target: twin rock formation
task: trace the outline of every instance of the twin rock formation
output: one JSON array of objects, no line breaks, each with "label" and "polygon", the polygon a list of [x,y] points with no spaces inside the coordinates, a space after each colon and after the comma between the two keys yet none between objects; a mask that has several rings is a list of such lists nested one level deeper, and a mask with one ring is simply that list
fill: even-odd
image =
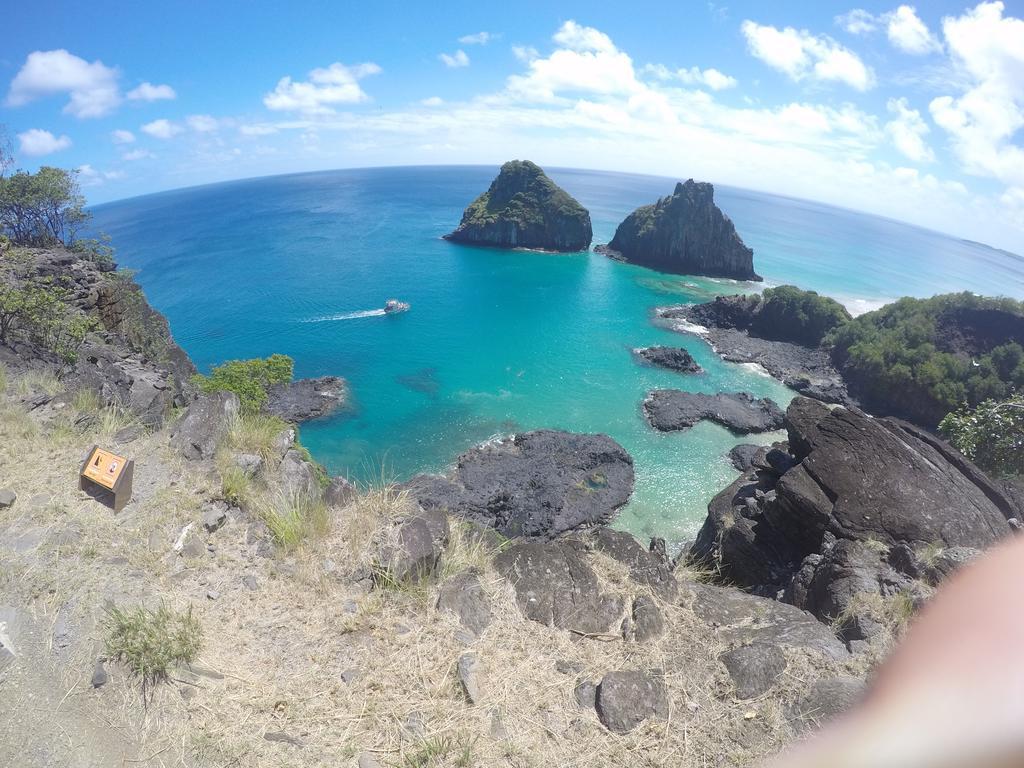
[{"label": "twin rock formation", "polygon": [[[714,203],[712,184],[691,181],[677,184],[673,194],[634,211],[618,227],[610,244],[595,249],[614,258],[665,272],[761,281],[753,269],[752,250],[744,245],[731,221]],[[572,252],[588,249],[593,235],[589,213],[581,204],[547,177],[540,167],[529,161],[512,161],[504,164],[489,189],[468,206],[457,229],[444,237],[454,242],[509,248],[526,248],[559,252]]]}]

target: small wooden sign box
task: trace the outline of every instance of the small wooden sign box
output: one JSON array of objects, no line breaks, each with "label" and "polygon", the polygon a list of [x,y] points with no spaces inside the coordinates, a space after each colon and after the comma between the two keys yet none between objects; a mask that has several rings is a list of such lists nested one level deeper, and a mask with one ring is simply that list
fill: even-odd
[{"label": "small wooden sign box", "polygon": [[80,471],[79,489],[89,493],[95,498],[106,503],[105,497],[112,497],[112,507],[114,512],[119,512],[131,500],[134,462],[94,445],[82,465]]}]

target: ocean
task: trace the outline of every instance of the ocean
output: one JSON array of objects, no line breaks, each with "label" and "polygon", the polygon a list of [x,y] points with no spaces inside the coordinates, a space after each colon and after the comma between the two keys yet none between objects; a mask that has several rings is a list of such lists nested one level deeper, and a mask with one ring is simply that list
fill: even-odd
[{"label": "ocean", "polygon": [[[457,225],[464,207],[489,185],[498,168],[461,166],[341,170],[242,180],[145,196],[94,207],[95,228],[112,236],[120,266],[134,270],[152,305],[167,316],[176,339],[203,371],[224,360],[283,353],[294,357],[297,377],[333,374],[347,378],[354,398],[348,411],[301,426],[301,441],[332,472],[366,483],[444,469],[461,451],[492,437],[541,427],[610,434],[632,454],[636,469],[636,490],[616,525],[641,537],[656,535],[677,543],[693,536],[703,520],[709,499],[736,476],[724,454],[742,440],[707,422],[685,433],[659,434],[643,420],[639,406],[649,389],[667,387],[706,392],[743,390],[787,404],[793,393],[755,367],[723,363],[701,340],[654,325],[653,308],[753,289],[754,284],[656,273],[591,253],[549,254],[462,246],[440,239]],[[715,201],[734,221],[767,285],[790,283],[833,296],[859,314],[902,295],[923,296],[962,290],[1024,299],[1024,261],[1001,251],[886,219],[795,199],[718,186]],[[610,241],[616,226],[632,209],[671,192],[677,179],[549,168],[549,175],[591,211],[596,244]],[[684,346],[706,370],[689,377],[639,365],[630,350],[656,344]],[[411,311],[387,317],[379,311],[390,297],[411,303]],[[780,435],[768,433],[752,440],[769,443]]]}]

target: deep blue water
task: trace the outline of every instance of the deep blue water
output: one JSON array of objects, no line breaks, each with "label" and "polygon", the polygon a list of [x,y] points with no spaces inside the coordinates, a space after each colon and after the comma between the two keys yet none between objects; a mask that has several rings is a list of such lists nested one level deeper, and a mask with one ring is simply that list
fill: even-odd
[{"label": "deep blue water", "polygon": [[[738,441],[724,430],[705,423],[684,434],[660,434],[646,426],[639,405],[651,387],[676,387],[700,391],[746,390],[787,402],[792,393],[755,370],[722,362],[701,341],[656,327],[650,320],[655,305],[706,300],[715,293],[748,288],[736,282],[663,275],[587,253],[559,255],[465,247],[440,239],[458,223],[462,210],[494,178],[496,167],[349,169],[248,180],[151,195],[95,208],[97,228],[112,235],[120,265],[134,269],[152,304],[168,316],[175,337],[203,371],[222,360],[285,353],[295,358],[297,376],[336,374],[349,380],[354,397],[353,411],[302,426],[302,440],[330,470],[364,480],[445,468],[466,447],[497,434],[543,427],[607,433],[620,441],[636,460],[637,489],[619,524],[640,535],[658,534],[678,541],[693,534],[705,514],[707,501],[736,474],[722,455]],[[770,285],[789,282],[837,297],[855,309],[872,308],[893,297],[965,290],[1024,298],[1024,261],[981,246],[887,220],[803,201],[720,187],[715,197],[755,253],[755,266]],[[637,206],[671,192],[675,179],[555,169],[549,174],[591,211],[596,243],[608,242],[618,222]],[[688,377],[637,365],[629,350],[658,343],[685,345],[708,372]],[[412,311],[396,316],[368,315],[392,296],[412,303]]]}]

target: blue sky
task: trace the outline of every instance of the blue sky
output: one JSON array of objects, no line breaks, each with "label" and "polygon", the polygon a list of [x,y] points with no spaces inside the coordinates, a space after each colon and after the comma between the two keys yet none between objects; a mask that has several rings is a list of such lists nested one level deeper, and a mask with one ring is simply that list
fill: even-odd
[{"label": "blue sky", "polygon": [[228,179],[327,168],[415,164],[489,163],[524,156],[545,165],[581,167],[695,178],[827,202],[908,221],[1024,253],[1024,9],[1014,4],[935,2],[918,4],[843,2],[437,3],[67,3],[19,4],[5,12],[5,45],[0,55],[0,124],[6,125],[20,167],[31,170],[44,163],[76,168],[91,202]]}]

